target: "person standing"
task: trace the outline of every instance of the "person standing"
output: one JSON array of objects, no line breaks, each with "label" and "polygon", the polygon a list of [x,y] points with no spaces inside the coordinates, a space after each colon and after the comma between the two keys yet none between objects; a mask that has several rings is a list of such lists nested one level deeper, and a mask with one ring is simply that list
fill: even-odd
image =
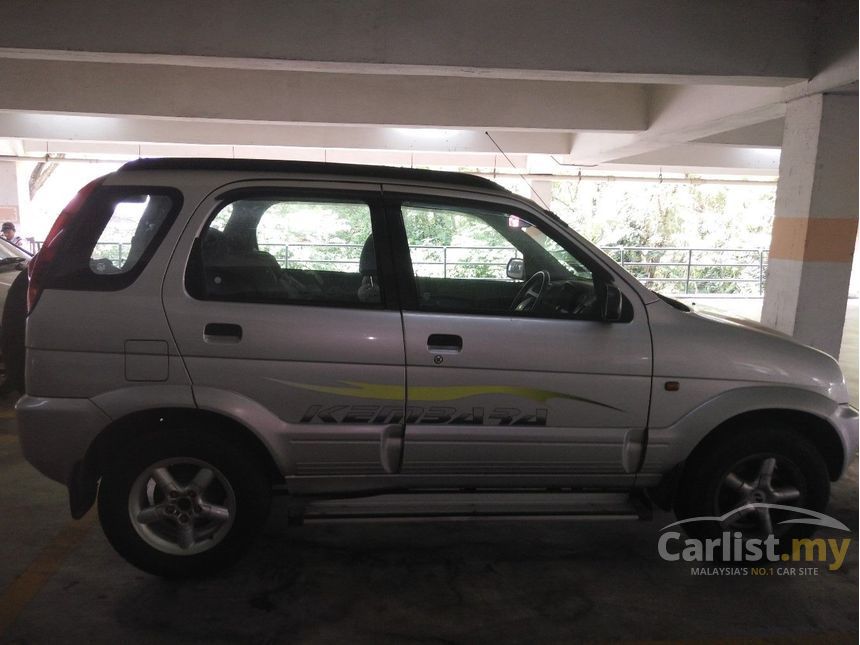
[{"label": "person standing", "polygon": [[17,235],[14,223],[6,221],[2,224],[2,228],[0,228],[0,234],[2,234],[3,238],[19,247],[23,244],[23,239]]}]

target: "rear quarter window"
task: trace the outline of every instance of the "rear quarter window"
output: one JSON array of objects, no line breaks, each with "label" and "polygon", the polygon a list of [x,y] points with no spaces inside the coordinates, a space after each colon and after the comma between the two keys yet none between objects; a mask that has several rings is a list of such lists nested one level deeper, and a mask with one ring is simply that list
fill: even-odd
[{"label": "rear quarter window", "polygon": [[63,240],[50,281],[51,288],[106,290],[120,289],[130,285],[143,270],[157,249],[176,217],[182,203],[181,193],[172,188],[156,188],[106,187],[97,191],[83,207],[66,231],[67,239]]}]

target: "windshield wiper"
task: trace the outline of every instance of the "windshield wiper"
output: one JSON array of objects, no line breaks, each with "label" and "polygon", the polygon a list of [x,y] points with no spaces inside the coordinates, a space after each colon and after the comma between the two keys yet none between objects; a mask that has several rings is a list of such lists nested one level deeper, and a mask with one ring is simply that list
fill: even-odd
[{"label": "windshield wiper", "polygon": [[0,266],[2,266],[24,262],[27,258],[15,256],[10,256],[12,257],[8,257],[0,259]]},{"label": "windshield wiper", "polygon": [[673,298],[664,295],[658,292],[651,290],[656,296],[673,307],[681,311],[688,312],[692,310],[689,306]]}]

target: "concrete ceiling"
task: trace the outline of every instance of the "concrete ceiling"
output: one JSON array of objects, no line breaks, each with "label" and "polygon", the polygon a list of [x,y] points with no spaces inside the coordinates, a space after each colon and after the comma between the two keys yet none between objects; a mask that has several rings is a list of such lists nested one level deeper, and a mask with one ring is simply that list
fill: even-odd
[{"label": "concrete ceiling", "polygon": [[667,169],[692,172],[776,173],[786,101],[825,90],[857,93],[857,2],[784,0],[660,0],[474,0],[260,1],[86,2],[5,0],[0,6],[0,151],[7,154],[210,155],[366,160],[379,163],[493,167],[509,165],[496,144],[522,169],[537,165],[568,173],[572,167]]}]

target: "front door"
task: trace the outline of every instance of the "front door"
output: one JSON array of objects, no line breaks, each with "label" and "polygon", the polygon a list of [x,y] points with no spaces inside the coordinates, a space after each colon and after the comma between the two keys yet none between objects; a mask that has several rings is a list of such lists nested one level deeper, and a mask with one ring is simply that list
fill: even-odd
[{"label": "front door", "polygon": [[604,323],[601,314],[601,288],[614,279],[611,273],[565,238],[558,227],[512,205],[401,193],[389,207],[403,226],[398,235],[409,252],[401,252],[402,273],[411,274],[404,297],[404,324],[408,388],[403,473],[455,475],[567,475],[570,482],[619,481],[618,475],[635,473],[642,455],[651,384],[651,346],[645,310],[635,293],[622,283],[615,283],[626,297],[621,321]]}]

